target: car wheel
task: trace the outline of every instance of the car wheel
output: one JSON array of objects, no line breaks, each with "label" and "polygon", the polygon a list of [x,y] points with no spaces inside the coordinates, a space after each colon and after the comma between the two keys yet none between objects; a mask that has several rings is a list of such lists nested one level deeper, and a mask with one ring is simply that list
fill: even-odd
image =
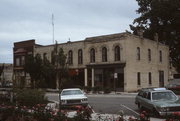
[{"label": "car wheel", "polygon": [[138,103],[138,108],[140,111],[140,112],[145,110],[146,109],[142,106],[140,105],[142,104]]},{"label": "car wheel", "polygon": [[154,108],[152,112],[153,116],[155,117],[159,117],[160,116],[158,111]]}]

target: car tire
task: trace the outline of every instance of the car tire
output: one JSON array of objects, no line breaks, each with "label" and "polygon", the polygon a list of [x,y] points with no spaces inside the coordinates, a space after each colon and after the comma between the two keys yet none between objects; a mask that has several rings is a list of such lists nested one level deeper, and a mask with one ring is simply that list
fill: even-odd
[{"label": "car tire", "polygon": [[146,109],[142,106],[140,105],[142,104],[138,103],[138,108],[140,111],[140,112],[145,110]]},{"label": "car tire", "polygon": [[140,103],[136,104],[138,105],[138,109],[142,108],[141,107]]},{"label": "car tire", "polygon": [[160,116],[157,110],[154,108],[152,112],[153,116],[157,118],[160,117]]}]

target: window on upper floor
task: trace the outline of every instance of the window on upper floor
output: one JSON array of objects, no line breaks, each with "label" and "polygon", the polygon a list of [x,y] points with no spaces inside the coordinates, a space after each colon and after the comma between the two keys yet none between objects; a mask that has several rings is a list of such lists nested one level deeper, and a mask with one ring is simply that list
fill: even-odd
[{"label": "window on upper floor", "polygon": [[107,49],[108,48],[104,47],[102,49],[102,62],[107,62]]},{"label": "window on upper floor", "polygon": [[162,51],[160,49],[159,54],[159,61],[162,62]]},{"label": "window on upper floor", "polygon": [[95,49],[93,47],[90,51],[90,61],[91,63],[95,62]]},{"label": "window on upper floor", "polygon": [[22,56],[21,59],[21,65],[25,65],[25,56]]},{"label": "window on upper floor", "polygon": [[137,85],[141,85],[141,76],[139,71],[137,74]]},{"label": "window on upper floor", "polygon": [[114,53],[115,57],[115,61],[120,61],[120,47],[119,46],[115,46],[115,50]]},{"label": "window on upper floor", "polygon": [[43,53],[43,60],[47,59],[47,53]]},{"label": "window on upper floor", "polygon": [[151,49],[148,49],[148,61],[151,61]]},{"label": "window on upper floor", "polygon": [[83,62],[83,54],[82,49],[79,49],[78,52],[78,64],[82,64]]},{"label": "window on upper floor", "polygon": [[73,64],[73,51],[71,49],[68,53],[68,62],[70,65]]},{"label": "window on upper floor", "polygon": [[140,47],[137,47],[137,60],[140,60]]},{"label": "window on upper floor", "polygon": [[18,66],[20,66],[20,58],[18,57],[16,57],[15,61],[15,65]]}]

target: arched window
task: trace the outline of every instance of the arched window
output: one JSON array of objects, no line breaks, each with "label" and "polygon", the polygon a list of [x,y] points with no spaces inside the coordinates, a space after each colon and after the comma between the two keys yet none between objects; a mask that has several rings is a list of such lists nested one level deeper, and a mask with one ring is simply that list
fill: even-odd
[{"label": "arched window", "polygon": [[108,48],[104,47],[102,49],[102,62],[107,62],[107,49]]},{"label": "arched window", "polygon": [[159,61],[162,62],[162,51],[160,49],[159,54]]},{"label": "arched window", "polygon": [[140,60],[140,47],[137,47],[137,60]]},{"label": "arched window", "polygon": [[115,61],[120,61],[120,47],[119,46],[115,46]]},{"label": "arched window", "polygon": [[83,54],[82,49],[79,49],[78,52],[78,64],[82,64],[83,62]]},{"label": "arched window", "polygon": [[151,61],[151,49],[148,49],[148,61]]},{"label": "arched window", "polygon": [[95,62],[95,49],[93,47],[90,51],[90,61],[91,63]]},{"label": "arched window", "polygon": [[73,64],[73,53],[71,49],[68,53],[68,60],[69,64]]}]

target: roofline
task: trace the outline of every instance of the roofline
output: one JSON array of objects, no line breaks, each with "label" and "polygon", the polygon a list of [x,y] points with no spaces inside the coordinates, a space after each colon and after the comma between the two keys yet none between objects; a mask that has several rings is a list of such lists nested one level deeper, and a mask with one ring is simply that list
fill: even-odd
[{"label": "roofline", "polygon": [[[61,43],[57,43],[58,45],[62,45],[70,43],[87,42],[85,41],[88,41],[90,39],[99,38],[103,37],[107,37],[115,35],[128,35],[139,39],[142,39],[143,38],[139,38],[141,37],[140,36],[127,32],[123,32],[121,33],[117,33],[105,35],[96,36],[92,37],[88,37],[83,40],[73,41],[69,41]],[[48,47],[56,45],[54,44],[46,45],[42,45],[36,44],[37,45],[40,47]],[[150,39],[143,37],[144,40],[145,39],[149,41],[152,41],[158,43],[154,40]],[[169,47],[169,46],[164,44],[160,42],[157,44],[159,44],[163,46]],[[32,41],[30,40],[25,40],[28,41]],[[34,40],[36,39],[31,39]],[[23,42],[25,41],[20,41]]]}]

